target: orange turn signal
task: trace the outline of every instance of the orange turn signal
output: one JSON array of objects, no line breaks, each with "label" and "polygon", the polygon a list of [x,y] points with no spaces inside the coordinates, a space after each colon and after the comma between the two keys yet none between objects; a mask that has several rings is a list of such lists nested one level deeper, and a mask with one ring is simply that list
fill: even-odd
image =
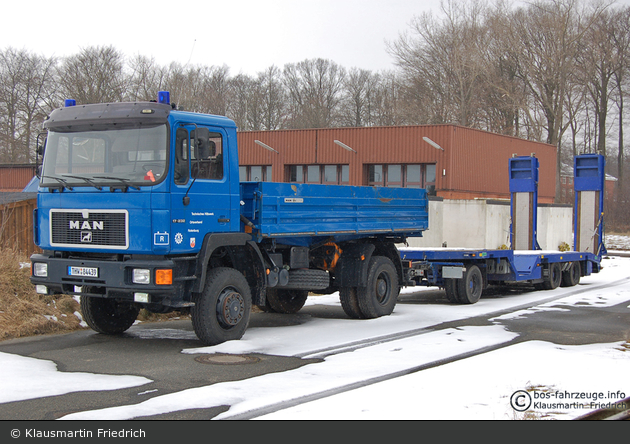
[{"label": "orange turn signal", "polygon": [[172,269],[156,269],[155,272],[155,281],[157,285],[172,285],[173,280],[172,277]]}]

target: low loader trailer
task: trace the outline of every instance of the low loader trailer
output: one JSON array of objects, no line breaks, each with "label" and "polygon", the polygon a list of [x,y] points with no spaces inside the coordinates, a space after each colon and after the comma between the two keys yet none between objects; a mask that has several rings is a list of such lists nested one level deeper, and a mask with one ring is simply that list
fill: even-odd
[{"label": "low loader trailer", "polygon": [[574,211],[573,242],[579,251],[563,251],[541,250],[537,242],[537,206],[538,160],[534,157],[514,157],[510,159],[511,223],[510,234],[512,249],[439,249],[401,248],[400,251],[409,285],[438,286],[444,288],[448,300],[453,303],[470,304],[477,302],[489,285],[532,285],[537,289],[551,290],[561,286],[568,287],[578,285],[580,278],[601,271],[601,257],[606,253],[603,238],[604,158],[600,155],[578,155],[574,161],[575,206]]}]

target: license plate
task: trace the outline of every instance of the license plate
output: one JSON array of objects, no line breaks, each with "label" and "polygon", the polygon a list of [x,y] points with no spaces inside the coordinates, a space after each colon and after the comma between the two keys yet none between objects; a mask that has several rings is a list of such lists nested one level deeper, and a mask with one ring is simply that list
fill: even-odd
[{"label": "license plate", "polygon": [[68,275],[73,276],[94,277],[98,277],[98,268],[92,267],[82,267],[68,266]]}]

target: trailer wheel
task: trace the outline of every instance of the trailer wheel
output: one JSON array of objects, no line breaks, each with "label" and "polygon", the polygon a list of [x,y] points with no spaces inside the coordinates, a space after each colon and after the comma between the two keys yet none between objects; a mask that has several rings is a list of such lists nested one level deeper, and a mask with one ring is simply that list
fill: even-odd
[{"label": "trailer wheel", "polygon": [[357,287],[357,297],[360,310],[365,318],[374,318],[391,314],[395,306],[400,289],[398,277],[395,266],[389,258],[382,256],[373,256],[370,260],[368,267],[366,287]]},{"label": "trailer wheel", "polygon": [[467,267],[462,279],[457,280],[457,294],[459,302],[463,304],[474,304],[479,300],[483,291],[484,282],[482,273],[477,265],[472,265]]},{"label": "trailer wheel", "polygon": [[357,295],[357,291],[356,287],[342,287],[339,291],[341,304],[344,311],[350,318],[357,319],[361,319],[365,318],[361,311],[358,300]]},{"label": "trailer wheel", "polygon": [[451,303],[460,303],[459,298],[457,280],[448,278],[444,279],[445,291],[447,300]]},{"label": "trailer wheel", "polygon": [[570,287],[579,284],[580,279],[581,275],[580,262],[572,262],[568,268],[568,269],[562,272],[562,276],[561,285],[563,287]]},{"label": "trailer wheel", "polygon": [[207,345],[215,345],[230,340],[237,340],[241,338],[248,326],[252,302],[250,289],[246,279],[240,272],[231,268],[216,268],[208,271],[204,290],[200,293],[193,294],[193,300],[195,304],[191,311],[193,327],[198,338]]},{"label": "trailer wheel", "polygon": [[128,329],[135,321],[139,312],[139,308],[131,302],[123,302],[105,298],[84,296],[80,296],[80,305],[83,318],[90,328],[100,333],[110,335],[114,335],[122,333]]},{"label": "trailer wheel", "polygon": [[548,276],[545,277],[543,281],[543,288],[546,290],[551,290],[555,289],[560,285],[562,278],[562,271],[560,263],[556,263],[549,264],[548,272]]},{"label": "trailer wheel", "polygon": [[304,305],[308,296],[308,291],[304,290],[283,290],[275,288],[269,288],[267,291],[267,301],[268,305],[274,312],[288,314],[297,313]]}]

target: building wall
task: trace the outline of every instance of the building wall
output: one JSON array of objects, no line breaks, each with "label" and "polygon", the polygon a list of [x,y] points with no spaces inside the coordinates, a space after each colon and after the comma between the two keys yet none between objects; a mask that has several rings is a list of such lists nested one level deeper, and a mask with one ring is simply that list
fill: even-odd
[{"label": "building wall", "polygon": [[29,182],[36,174],[36,169],[35,165],[0,165],[0,192],[13,192],[22,191]]},{"label": "building wall", "polygon": [[[511,155],[528,156],[534,152],[540,163],[539,178],[539,202],[544,203],[553,203],[555,191],[556,149],[550,145],[452,125],[409,126],[365,128],[347,128],[242,132],[238,132],[239,160],[241,165],[272,165],[273,181],[285,181],[285,165],[315,165],[340,164],[349,165],[351,185],[366,185],[366,165],[377,164],[436,164],[436,195],[448,199],[496,198],[510,199],[508,166]],[[258,140],[278,152],[273,152],[256,143]],[[348,150],[334,142],[339,142],[352,149]],[[439,149],[424,139],[436,143]]]}]

